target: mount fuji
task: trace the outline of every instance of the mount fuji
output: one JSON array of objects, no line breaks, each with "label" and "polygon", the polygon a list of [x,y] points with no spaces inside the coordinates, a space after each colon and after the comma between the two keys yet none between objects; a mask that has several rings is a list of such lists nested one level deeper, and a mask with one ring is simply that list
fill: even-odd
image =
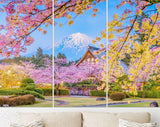
[{"label": "mount fuji", "polygon": [[63,41],[55,42],[54,47],[54,54],[56,57],[58,53],[62,53],[65,54],[68,60],[77,60],[81,58],[83,56],[87,49],[88,45],[90,45],[96,47],[100,47],[99,44],[101,43],[95,44],[93,44],[92,41],[93,39],[90,37],[84,34],[80,33],[76,33],[72,34],[68,36],[63,39],[61,40]]}]

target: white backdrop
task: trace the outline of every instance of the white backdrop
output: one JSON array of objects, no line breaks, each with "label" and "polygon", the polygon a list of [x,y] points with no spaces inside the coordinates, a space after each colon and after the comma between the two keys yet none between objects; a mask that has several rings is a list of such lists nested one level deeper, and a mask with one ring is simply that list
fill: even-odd
[{"label": "white backdrop", "polygon": [[89,112],[87,111],[96,112],[113,112],[111,113],[116,112],[150,112],[152,117],[152,122],[157,122],[159,126],[157,127],[160,127],[160,108],[0,108],[0,127],[8,127],[9,122],[11,117],[11,114],[14,112],[32,112],[36,113],[49,112],[71,112],[78,111],[82,112],[85,111]]}]

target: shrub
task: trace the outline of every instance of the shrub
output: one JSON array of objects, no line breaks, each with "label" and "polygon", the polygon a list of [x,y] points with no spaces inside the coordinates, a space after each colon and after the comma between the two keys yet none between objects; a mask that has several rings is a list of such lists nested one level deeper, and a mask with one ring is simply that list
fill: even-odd
[{"label": "shrub", "polygon": [[138,91],[138,93],[137,97],[141,97],[142,99],[143,95],[143,92],[144,92],[144,97],[147,98],[160,98],[160,91],[156,90],[147,90],[149,91]]},{"label": "shrub", "polygon": [[34,80],[30,78],[26,78],[22,80],[22,84],[29,84],[32,83],[30,84],[34,83]]},{"label": "shrub", "polygon": [[27,87],[28,84],[26,83],[24,83],[20,85],[20,88],[24,88],[23,89]]},{"label": "shrub", "polygon": [[3,104],[8,104],[10,106],[27,105],[30,104],[34,104],[35,102],[35,97],[32,95],[23,95],[25,96],[21,96],[9,98],[2,98],[1,96],[0,101],[0,106],[3,106]]},{"label": "shrub", "polygon": [[114,91],[110,91],[109,89],[108,94],[109,98],[110,96]]},{"label": "shrub", "polygon": [[110,96],[111,99],[115,101],[119,101],[125,99],[126,97],[124,93],[112,93]]},{"label": "shrub", "polygon": [[139,93],[135,96],[138,97],[142,98],[143,96],[143,91],[139,91],[136,93]]},{"label": "shrub", "polygon": [[0,89],[0,95],[23,95],[23,93],[22,89]]},{"label": "shrub", "polygon": [[26,90],[35,90],[36,86],[35,84],[29,84],[26,86]]},{"label": "shrub", "polygon": [[4,104],[9,104],[10,103],[10,99],[6,97],[3,98]]},{"label": "shrub", "polygon": [[32,95],[25,95],[20,98],[23,98],[26,105],[30,104],[34,104],[35,102],[35,97]]},{"label": "shrub", "polygon": [[41,89],[34,89],[34,91],[40,94],[43,94],[43,90]]},{"label": "shrub", "polygon": [[17,104],[18,105],[25,105],[25,99],[23,97],[22,95],[22,97],[18,97]]},{"label": "shrub", "polygon": [[69,95],[69,90],[67,89],[60,89],[59,92],[60,95]]},{"label": "shrub", "polygon": [[36,86],[33,79],[29,78],[26,78],[22,80],[22,85],[21,83],[20,88],[28,90],[33,90],[37,87]]},{"label": "shrub", "polygon": [[43,99],[45,99],[42,95],[34,91],[25,90],[23,93],[25,93],[23,95],[29,94],[33,95],[38,98]]},{"label": "shrub", "polygon": [[[67,89],[59,89],[59,95],[69,95],[69,90]],[[54,88],[54,95],[56,95],[56,90]]]},{"label": "shrub", "polygon": [[42,95],[37,92],[28,90],[20,89],[0,89],[0,95],[19,95],[17,96],[22,95],[30,94],[33,95],[38,98],[45,99]]},{"label": "shrub", "polygon": [[145,97],[148,98],[160,98],[160,91],[154,91],[156,90],[152,91],[145,91]]},{"label": "shrub", "polygon": [[28,90],[33,90],[31,91],[35,90],[36,86],[34,83],[27,84],[25,83],[23,84],[21,84],[20,88]]},{"label": "shrub", "polygon": [[43,91],[43,95],[46,96],[52,96],[52,88],[39,88]]},{"label": "shrub", "polygon": [[1,96],[0,101],[0,106],[3,106],[4,102],[3,98]]},{"label": "shrub", "polygon": [[124,93],[126,97],[127,98],[134,97],[134,94],[129,92],[124,92]]},{"label": "shrub", "polygon": [[91,96],[106,96],[106,92],[102,90],[91,90],[90,93]]},{"label": "shrub", "polygon": [[35,102],[35,97],[32,95],[23,95],[25,96],[18,97],[10,98],[10,102],[9,105],[12,106],[23,105],[34,104]]}]

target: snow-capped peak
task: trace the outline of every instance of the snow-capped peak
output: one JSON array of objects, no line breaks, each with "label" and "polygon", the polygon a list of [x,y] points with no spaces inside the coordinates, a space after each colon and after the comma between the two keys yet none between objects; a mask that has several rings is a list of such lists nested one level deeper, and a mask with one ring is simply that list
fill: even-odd
[{"label": "snow-capped peak", "polygon": [[64,38],[62,41],[58,42],[55,43],[55,47],[59,47],[60,46],[64,48],[73,48],[80,49],[86,47],[88,45],[92,45],[92,40],[94,40],[90,37],[84,34],[80,33],[76,33],[69,35],[69,36]]}]

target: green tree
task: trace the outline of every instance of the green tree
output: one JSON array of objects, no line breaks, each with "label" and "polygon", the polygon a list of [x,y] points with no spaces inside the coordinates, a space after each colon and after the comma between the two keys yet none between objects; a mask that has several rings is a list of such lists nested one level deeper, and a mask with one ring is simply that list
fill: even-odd
[{"label": "green tree", "polygon": [[58,52],[57,58],[60,59],[66,59],[66,58],[65,54],[59,53]]}]

